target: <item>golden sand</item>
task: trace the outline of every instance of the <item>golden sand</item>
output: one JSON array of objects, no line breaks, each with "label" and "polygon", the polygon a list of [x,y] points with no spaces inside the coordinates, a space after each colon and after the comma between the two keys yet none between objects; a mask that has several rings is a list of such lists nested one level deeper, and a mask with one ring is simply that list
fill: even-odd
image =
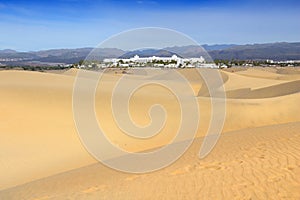
[{"label": "golden sand", "polygon": [[[204,159],[199,159],[197,155],[207,129],[211,111],[210,104],[203,86],[203,82],[193,69],[179,70],[190,82],[197,98],[201,112],[201,121],[197,134],[197,138],[190,149],[180,159],[170,166],[156,172],[138,175],[124,173],[109,169],[100,164],[85,150],[77,134],[72,113],[72,92],[76,73],[74,69],[60,74],[22,71],[0,71],[0,199],[300,199],[300,105],[300,70],[292,68],[249,68],[232,72],[228,70],[221,71],[227,95],[225,124],[221,137],[213,151]],[[114,81],[121,76],[120,71],[111,71],[104,76],[101,84],[106,87],[97,88],[96,109],[100,124],[111,133],[108,136],[112,142],[129,151],[140,151],[147,150],[167,144],[172,138],[179,122],[178,115],[169,115],[163,133],[145,141],[135,140],[125,135],[114,125],[112,116],[105,100],[110,97]],[[178,106],[173,95],[158,87],[149,87],[146,91],[137,92],[130,104],[132,119],[137,123],[143,125],[149,123],[150,119],[146,114],[149,107],[158,100],[169,112],[178,113]],[[131,74],[133,80],[146,76]],[[149,78],[164,78],[153,75]]]}]

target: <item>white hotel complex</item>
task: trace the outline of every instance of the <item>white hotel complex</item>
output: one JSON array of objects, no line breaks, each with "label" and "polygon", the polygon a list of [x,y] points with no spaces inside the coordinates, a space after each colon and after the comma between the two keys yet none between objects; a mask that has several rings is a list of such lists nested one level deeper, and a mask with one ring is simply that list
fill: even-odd
[{"label": "white hotel complex", "polygon": [[189,67],[191,68],[196,67],[217,68],[217,66],[213,64],[207,64],[202,56],[198,58],[181,58],[176,55],[174,55],[170,57],[159,57],[155,56],[147,57],[140,57],[137,55],[133,56],[135,57],[129,58],[116,58],[104,59],[102,64],[101,67],[147,67],[150,63],[154,67],[170,68]]}]

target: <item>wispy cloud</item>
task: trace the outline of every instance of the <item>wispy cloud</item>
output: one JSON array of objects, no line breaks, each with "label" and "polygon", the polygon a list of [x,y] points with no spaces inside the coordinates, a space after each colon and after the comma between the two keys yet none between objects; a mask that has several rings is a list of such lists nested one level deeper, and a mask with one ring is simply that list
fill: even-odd
[{"label": "wispy cloud", "polygon": [[177,30],[187,34],[201,43],[245,43],[260,42],[283,41],[300,41],[300,27],[298,27],[300,15],[299,11],[300,3],[292,0],[288,0],[284,1],[285,5],[277,0],[272,1],[272,6],[268,3],[264,4],[265,0],[248,0],[242,1],[226,0],[179,1],[131,0],[127,1],[115,0],[85,0],[81,1],[77,0],[61,0],[45,1],[29,0],[25,2],[10,0],[12,1],[1,1],[0,6],[0,44],[5,44],[5,46],[28,50],[75,46],[92,46],[97,44],[111,35],[127,29],[152,26],[169,28]]}]

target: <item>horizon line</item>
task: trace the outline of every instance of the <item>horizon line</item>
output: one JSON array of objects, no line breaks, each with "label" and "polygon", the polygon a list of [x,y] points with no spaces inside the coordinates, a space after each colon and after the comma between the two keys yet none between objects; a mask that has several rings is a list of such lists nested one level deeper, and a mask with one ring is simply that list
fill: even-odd
[{"label": "horizon line", "polygon": [[[98,49],[96,48],[103,49],[117,49],[125,51],[131,51],[129,50],[125,50],[120,48],[114,47],[95,47],[87,46],[83,46],[81,47],[65,47],[49,48],[34,50],[19,50],[11,48],[0,49],[0,51],[4,51],[9,50],[14,51],[20,53],[24,52],[22,53],[28,52],[26,53],[33,52],[45,51],[54,50],[63,50],[80,49],[89,48],[94,49]],[[158,49],[162,49],[171,47],[175,47],[194,46],[201,46],[199,47],[208,46],[227,45],[243,46],[248,45],[254,45],[267,44],[271,44],[290,43],[300,43],[300,41],[293,41],[289,42],[285,41],[279,41],[275,42],[270,42],[260,43],[256,42],[252,43],[245,43],[241,44],[233,43],[207,43],[199,45],[185,45],[179,46],[177,45],[160,48]],[[151,49],[150,47],[149,49]]]}]

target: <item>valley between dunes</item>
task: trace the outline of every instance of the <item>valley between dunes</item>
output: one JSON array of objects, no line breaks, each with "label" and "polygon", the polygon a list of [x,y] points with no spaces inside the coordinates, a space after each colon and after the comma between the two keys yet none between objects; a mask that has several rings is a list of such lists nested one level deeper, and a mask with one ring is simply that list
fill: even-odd
[{"label": "valley between dunes", "polygon": [[[200,122],[193,144],[183,156],[170,166],[155,172],[140,174],[134,174],[119,172],[104,166],[89,154],[79,139],[74,122],[72,107],[72,93],[77,71],[73,69],[61,73],[18,71],[0,71],[0,199],[116,199],[277,199],[300,199],[300,68],[231,68],[220,71],[227,97],[225,121],[221,136],[212,152],[203,159],[199,159],[198,153],[209,126],[212,109],[210,103],[209,94],[201,77],[194,69],[178,69],[179,73],[188,80],[192,88],[200,110]],[[168,114],[165,124],[160,133],[147,140],[135,139],[123,133],[115,124],[109,103],[115,85],[122,75],[122,70],[110,69],[104,73],[97,90],[95,107],[98,122],[105,131],[106,135],[115,145],[132,152],[149,151],[169,143],[180,126],[180,107],[175,96],[163,87],[157,85],[147,86],[133,94],[129,107],[132,120],[137,124],[144,126],[152,122],[147,110],[155,103],[160,103]],[[159,80],[168,81],[180,89],[182,82],[175,80],[168,80],[168,71],[157,74],[154,69],[141,73],[137,70],[127,71],[127,75],[131,81],[148,80]],[[120,97],[116,103],[122,103]]]}]

